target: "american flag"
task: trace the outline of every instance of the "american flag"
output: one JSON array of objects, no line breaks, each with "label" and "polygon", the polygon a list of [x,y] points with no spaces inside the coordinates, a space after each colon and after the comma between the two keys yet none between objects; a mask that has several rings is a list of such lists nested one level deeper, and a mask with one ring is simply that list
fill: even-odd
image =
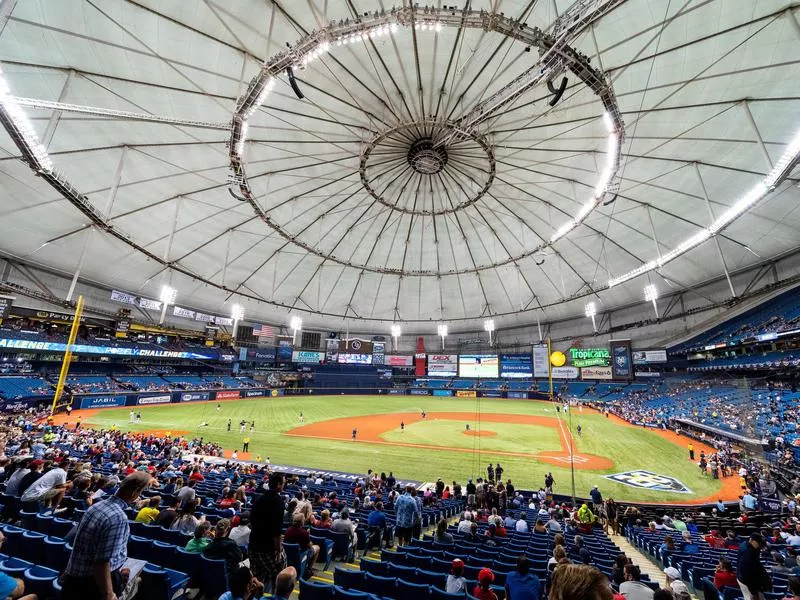
[{"label": "american flag", "polygon": [[253,336],[260,338],[269,338],[274,337],[274,330],[272,326],[266,325],[261,325],[258,327],[253,327]]}]

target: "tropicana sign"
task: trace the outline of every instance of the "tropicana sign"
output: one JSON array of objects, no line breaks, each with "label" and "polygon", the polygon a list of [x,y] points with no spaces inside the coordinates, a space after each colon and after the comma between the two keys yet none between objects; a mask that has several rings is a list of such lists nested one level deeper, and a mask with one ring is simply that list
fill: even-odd
[{"label": "tropicana sign", "polygon": [[569,350],[572,366],[576,367],[607,366],[610,362],[610,353],[608,349],[604,348],[570,348]]}]

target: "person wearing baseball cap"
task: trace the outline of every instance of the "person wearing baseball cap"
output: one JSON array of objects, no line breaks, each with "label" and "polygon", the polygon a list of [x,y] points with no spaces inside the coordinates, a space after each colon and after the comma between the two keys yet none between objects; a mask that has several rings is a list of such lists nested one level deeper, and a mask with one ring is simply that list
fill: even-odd
[{"label": "person wearing baseball cap", "polygon": [[688,588],[685,583],[681,579],[681,575],[679,570],[674,567],[669,567],[663,570],[666,576],[666,587],[671,590],[675,598],[679,598],[684,597],[689,598],[690,596]]},{"label": "person wearing baseball cap", "polygon": [[492,591],[491,586],[494,581],[495,577],[492,571],[488,568],[484,568],[479,571],[477,581],[478,585],[473,589],[473,596],[479,600],[497,600],[496,594]]},{"label": "person wearing baseball cap", "polygon": [[464,562],[460,559],[454,559],[452,562],[450,575],[448,574],[446,582],[446,592],[452,594],[464,594],[466,591],[466,581],[463,576],[464,566]]},{"label": "person wearing baseball cap", "polygon": [[764,599],[763,591],[768,591],[772,588],[770,577],[760,560],[761,549],[765,546],[763,538],[759,533],[753,533],[740,552],[737,573],[737,580],[745,600]]}]

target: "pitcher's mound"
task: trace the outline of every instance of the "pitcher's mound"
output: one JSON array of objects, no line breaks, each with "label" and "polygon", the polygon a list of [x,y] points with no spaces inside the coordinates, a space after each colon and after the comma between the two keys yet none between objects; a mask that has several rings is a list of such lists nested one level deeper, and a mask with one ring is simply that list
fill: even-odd
[{"label": "pitcher's mound", "polygon": [[465,430],[462,432],[466,435],[474,436],[489,437],[494,437],[498,435],[495,431],[485,430]]}]

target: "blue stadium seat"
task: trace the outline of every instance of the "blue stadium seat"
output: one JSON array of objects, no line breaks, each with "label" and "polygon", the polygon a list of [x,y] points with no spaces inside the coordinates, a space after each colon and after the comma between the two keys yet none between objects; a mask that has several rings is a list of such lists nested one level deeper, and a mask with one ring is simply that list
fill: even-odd
[{"label": "blue stadium seat", "polygon": [[151,558],[152,544],[153,544],[152,540],[146,539],[135,535],[131,535],[128,542],[128,555],[129,557],[141,560],[148,560]]},{"label": "blue stadium seat", "polygon": [[174,561],[173,565],[177,571],[185,573],[190,577],[192,587],[200,587],[202,568],[202,559],[200,554],[187,552],[183,547],[176,547],[174,557]]},{"label": "blue stadium seat", "polygon": [[51,537],[47,537],[44,541],[44,551],[42,564],[47,567],[61,572],[66,566],[68,559],[68,555],[66,551],[66,542],[62,539]]},{"label": "blue stadium seat", "polygon": [[364,589],[370,593],[380,597],[395,598],[397,593],[397,580],[393,577],[384,577],[367,573],[365,576],[365,580]]},{"label": "blue stadium seat", "polygon": [[227,590],[227,585],[228,577],[225,559],[210,559],[201,555],[202,566],[200,588],[207,597],[217,598]]},{"label": "blue stadium seat", "polygon": [[25,583],[25,590],[26,594],[36,594],[38,598],[43,599],[48,597],[53,586],[53,582],[58,578],[59,572],[48,568],[37,565],[25,570],[22,577]]},{"label": "blue stadium seat", "polygon": [[142,594],[142,598],[158,600],[171,600],[183,596],[190,579],[188,575],[169,569],[165,569],[149,563],[142,569],[141,578],[142,578],[138,594]]},{"label": "blue stadium seat", "polygon": [[286,554],[288,566],[293,566],[296,570],[299,577],[302,577],[306,570],[308,560],[308,556],[306,552],[301,550],[299,544],[285,543],[282,544]]},{"label": "blue stadium seat", "polygon": [[418,570],[415,581],[417,583],[423,583],[427,585],[440,587],[444,588],[446,585],[446,574],[423,570]]},{"label": "blue stadium seat", "polygon": [[389,563],[362,557],[360,563],[360,570],[365,573],[371,573],[377,575],[384,576],[388,575],[390,566]]},{"label": "blue stadium seat", "polygon": [[0,563],[0,571],[1,571],[12,577],[22,578],[26,570],[35,566],[31,563],[17,558],[12,557]]},{"label": "blue stadium seat", "polygon": [[45,535],[34,531],[25,531],[22,536],[19,550],[16,554],[17,557],[35,564],[43,563]]},{"label": "blue stadium seat", "polygon": [[9,525],[5,525],[1,527],[5,538],[3,548],[8,555],[15,556],[20,552],[22,537],[25,530],[21,528]]},{"label": "blue stadium seat", "polygon": [[370,600],[371,596],[368,593],[356,590],[349,590],[334,584],[334,600]]},{"label": "blue stadium seat", "polygon": [[416,574],[416,568],[412,566],[397,565],[389,563],[387,571],[386,576],[395,577],[395,578],[402,577],[408,580],[413,580]]},{"label": "blue stadium seat", "polygon": [[426,598],[429,593],[429,587],[427,584],[419,583],[412,583],[401,579],[397,581],[397,593],[391,598],[397,598],[397,600],[418,600],[421,598]]},{"label": "blue stadium seat", "polygon": [[35,521],[35,531],[36,531],[45,535],[51,535],[51,525],[54,520],[54,516],[50,515],[37,514]]},{"label": "blue stadium seat", "polygon": [[152,544],[151,556],[147,560],[159,566],[171,566],[174,562],[175,546],[171,544],[156,540]]},{"label": "blue stadium seat", "polygon": [[365,579],[365,574],[361,572],[342,568],[338,566],[334,568],[334,585],[347,589],[363,589]]},{"label": "blue stadium seat", "polygon": [[73,521],[55,516],[50,523],[50,535],[54,537],[64,538],[68,535],[75,525]]},{"label": "blue stadium seat", "polygon": [[299,584],[299,596],[300,600],[333,600],[334,594],[334,585],[325,583],[312,581],[304,579],[300,579]]},{"label": "blue stadium seat", "polygon": [[443,589],[441,589],[435,586],[431,586],[430,591],[430,600],[464,600],[464,594],[454,594],[448,593]]}]

